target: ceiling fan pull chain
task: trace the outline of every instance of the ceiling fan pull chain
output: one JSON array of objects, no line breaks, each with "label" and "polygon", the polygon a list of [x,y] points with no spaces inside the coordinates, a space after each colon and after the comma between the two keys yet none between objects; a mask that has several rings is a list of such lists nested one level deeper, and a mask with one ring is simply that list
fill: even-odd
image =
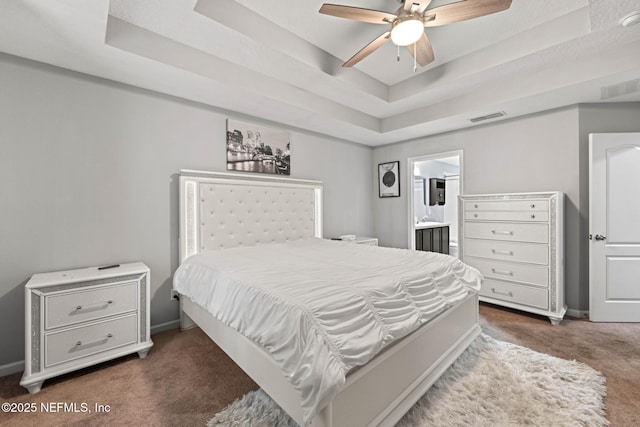
[{"label": "ceiling fan pull chain", "polygon": [[400,47],[401,46],[397,45],[397,62],[401,61],[400,60]]},{"label": "ceiling fan pull chain", "polygon": [[418,43],[414,42],[414,63],[413,72],[415,73],[417,70],[417,50],[417,44]]}]

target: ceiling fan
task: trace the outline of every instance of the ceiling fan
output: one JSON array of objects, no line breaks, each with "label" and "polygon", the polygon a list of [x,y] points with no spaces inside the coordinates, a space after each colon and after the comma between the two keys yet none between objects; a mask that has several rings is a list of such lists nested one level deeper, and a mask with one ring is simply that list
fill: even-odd
[{"label": "ceiling fan", "polygon": [[363,8],[332,4],[323,4],[319,11],[323,14],[375,24],[390,24],[391,28],[363,48],[342,65],[345,67],[351,67],[362,60],[385,43],[390,39],[398,46],[407,46],[411,54],[419,65],[425,66],[434,60],[433,48],[423,28],[448,24],[475,18],[505,10],[510,7],[512,0],[464,0],[426,10],[433,0],[399,0],[404,4],[393,13]]}]

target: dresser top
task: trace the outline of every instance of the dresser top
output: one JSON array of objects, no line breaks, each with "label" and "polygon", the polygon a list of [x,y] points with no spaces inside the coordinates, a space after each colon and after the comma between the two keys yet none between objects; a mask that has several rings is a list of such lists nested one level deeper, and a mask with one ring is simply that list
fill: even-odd
[{"label": "dresser top", "polygon": [[563,193],[559,191],[548,191],[546,192],[539,192],[517,193],[504,193],[482,194],[467,194],[458,196],[462,199],[468,199],[472,200],[477,198],[486,199],[504,200],[519,199],[542,198],[559,197],[563,195]]},{"label": "dresser top", "polygon": [[100,270],[99,267],[93,267],[78,269],[45,273],[34,274],[26,285],[27,288],[39,288],[39,287],[95,280],[134,274],[149,273],[148,267],[141,262],[121,264],[118,267],[108,268]]}]

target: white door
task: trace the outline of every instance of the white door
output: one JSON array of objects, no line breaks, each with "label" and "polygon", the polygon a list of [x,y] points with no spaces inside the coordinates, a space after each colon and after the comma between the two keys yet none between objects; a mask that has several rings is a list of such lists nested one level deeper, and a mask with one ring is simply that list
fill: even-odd
[{"label": "white door", "polygon": [[640,322],[640,133],[618,133],[614,134],[590,134],[590,242],[589,260],[590,278],[590,317],[591,321],[628,322]]}]

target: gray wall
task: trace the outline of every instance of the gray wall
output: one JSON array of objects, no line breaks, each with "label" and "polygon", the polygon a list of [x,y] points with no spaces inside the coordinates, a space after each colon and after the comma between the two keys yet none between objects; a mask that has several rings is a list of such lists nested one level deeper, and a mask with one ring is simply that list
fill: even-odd
[{"label": "gray wall", "polygon": [[[177,304],[169,300],[172,274],[178,263],[177,175],[180,169],[224,171],[226,167],[226,118],[232,116],[204,106],[6,55],[0,54],[0,340],[0,366],[22,360],[24,341],[24,285],[33,273],[142,260],[151,268],[151,325],[156,326],[178,319]],[[372,150],[367,147],[291,130],[292,178],[323,180],[324,184],[324,236],[347,234],[373,235],[372,206]]]},{"label": "gray wall", "polygon": [[[401,160],[401,188],[407,189],[406,158],[463,149],[463,187],[466,194],[543,191],[563,191],[565,195],[565,263],[566,301],[571,310],[588,310],[589,277],[588,272],[588,133],[636,131],[640,130],[640,103],[581,105],[537,114],[378,148],[374,150],[373,164],[397,160]],[[407,200],[405,191],[400,198],[386,199],[374,199],[374,212],[375,228],[382,246],[408,247]]]}]

